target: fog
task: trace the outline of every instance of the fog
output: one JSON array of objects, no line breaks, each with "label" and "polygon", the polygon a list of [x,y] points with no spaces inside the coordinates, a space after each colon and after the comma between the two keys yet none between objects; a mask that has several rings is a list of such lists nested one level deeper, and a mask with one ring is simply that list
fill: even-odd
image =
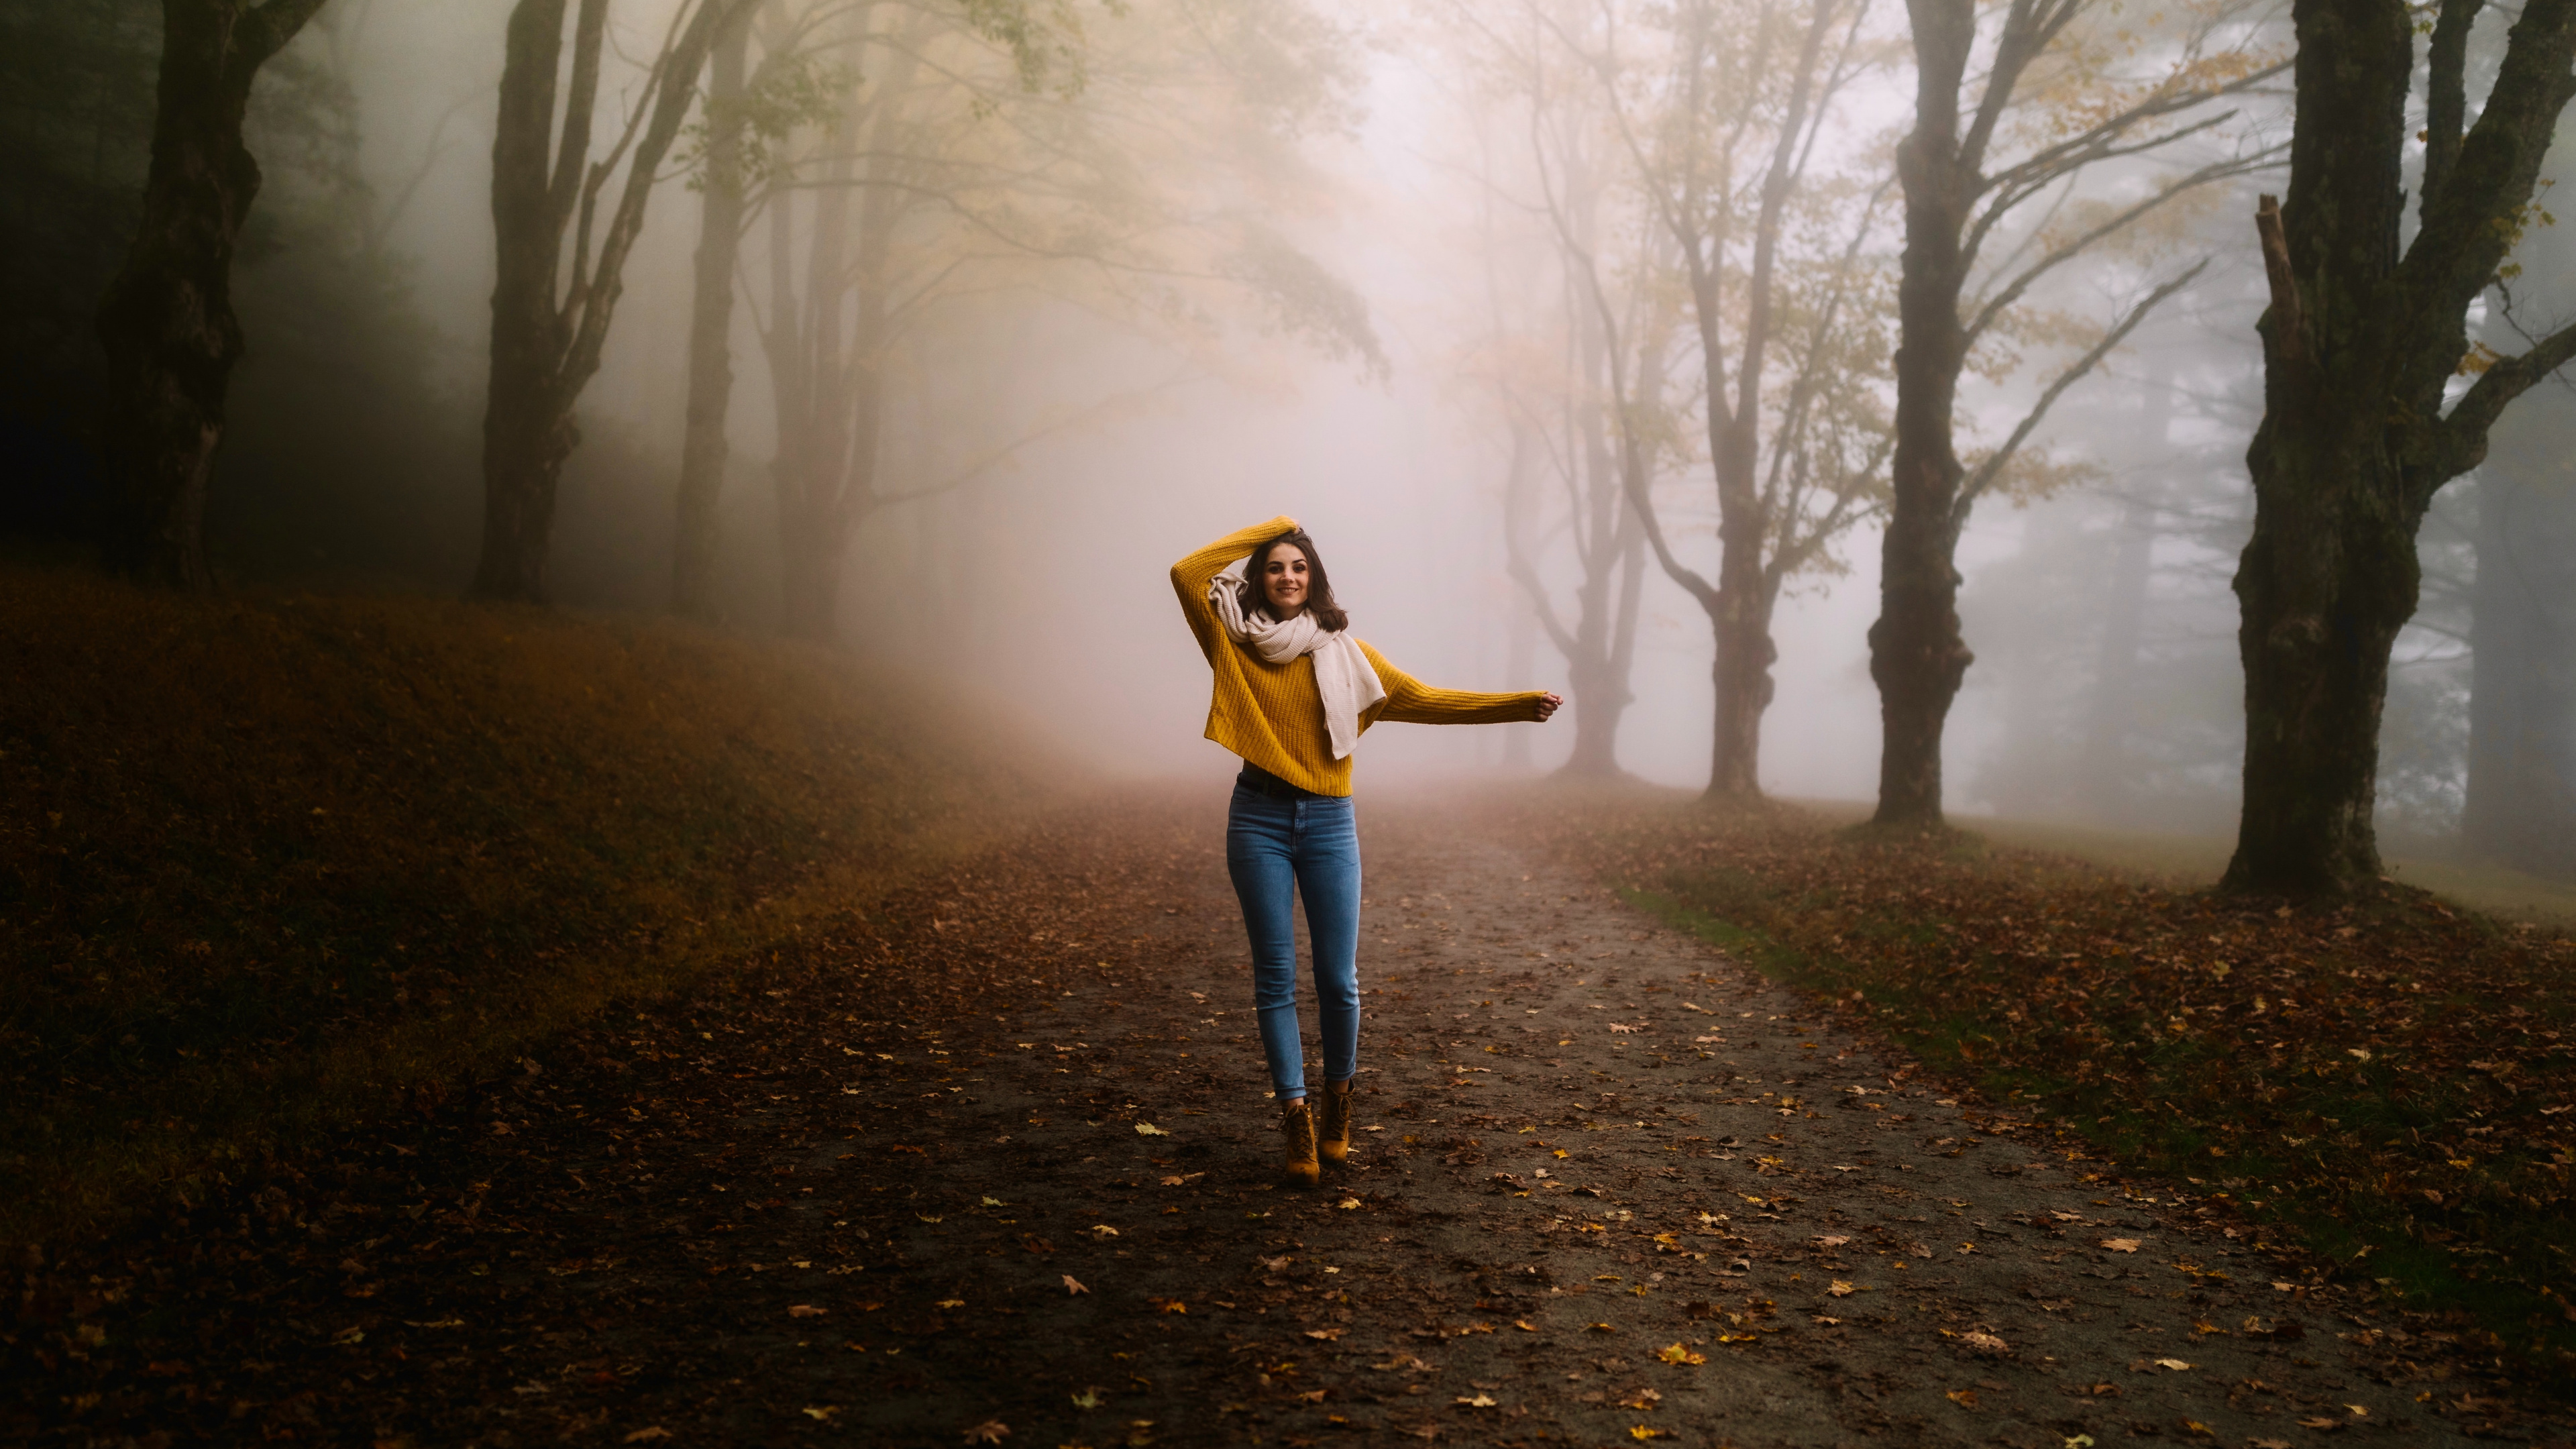
[{"label": "fog", "polygon": [[[1544,727],[1376,730],[1363,749],[1359,789],[1563,767],[1598,692],[1580,689],[1511,570],[1509,528],[1525,541],[1533,579],[1569,618],[1581,578],[1577,486],[1514,456],[1515,417],[1571,457],[1582,411],[1616,414],[1572,365],[1590,302],[1547,207],[1583,183],[1604,312],[1669,333],[1644,467],[1674,557],[1714,580],[1720,551],[1706,431],[1707,377],[1660,222],[1619,130],[1658,104],[1651,7],[1278,5],[1167,0],[1093,9],[1033,44],[1046,73],[953,17],[892,43],[924,8],[775,1],[756,24],[752,61],[806,45],[811,95],[787,96],[742,235],[712,609],[717,626],[762,635],[792,624],[781,603],[780,399],[761,335],[816,241],[835,115],[877,86],[911,87],[905,144],[939,156],[836,184],[863,197],[941,195],[893,224],[882,279],[899,311],[864,369],[884,383],[873,496],[854,521],[826,635],[858,659],[931,669],[1033,720],[1112,774],[1221,776],[1235,761],[1202,738],[1208,683],[1165,570],[1206,540],[1280,513],[1309,528],[1357,632],[1422,680],[1461,689],[1564,691],[1570,712]],[[2229,578],[2254,516],[2243,455],[2261,406],[2262,267],[2248,217],[2282,172],[2248,166],[2039,279],[1962,383],[1962,453],[2000,444],[2058,375],[2153,285],[2205,256],[2209,266],[2062,393],[1964,525],[1956,556],[1971,666],[1943,746],[1953,810],[2212,834],[2231,829],[2243,732]],[[455,593],[474,575],[483,483],[476,463],[495,281],[492,162],[505,0],[331,0],[256,92],[251,137],[269,177],[239,290],[248,347],[211,510],[218,559],[235,580]],[[669,608],[702,190],[689,134],[661,168],[597,373],[581,391],[546,567],[552,604],[648,613]],[[1865,801],[1878,782],[1879,701],[1868,672],[1881,528],[1865,443],[1893,405],[1886,319],[1834,371],[1856,516],[1782,584],[1758,782],[1772,796]],[[2458,832],[2468,768],[2470,589],[2480,480],[2447,489],[2427,531],[2424,618],[2400,647],[2381,768],[2385,827],[2436,847]],[[1796,266],[1854,268],[1852,315],[1890,306],[1899,243],[1888,158],[1913,101],[1898,12],[1838,19],[1855,58],[1811,137],[1816,180],[1781,243]],[[1701,603],[1644,553],[1617,767],[1647,782],[1696,789],[1711,779],[1713,633]],[[2287,133],[2286,95],[2258,88],[2178,153],[2096,166],[2009,220],[1990,249],[2000,268],[2215,155],[2255,156]],[[603,137],[625,126],[676,6],[619,0],[598,107]],[[302,301],[320,267],[360,268],[363,302],[322,311]],[[380,425],[305,386],[326,373],[405,415]],[[2279,45],[2285,13],[2228,11],[2230,44]],[[1616,86],[1594,85],[1584,64],[1640,56]],[[2564,433],[2566,392],[2531,400]],[[1625,447],[1595,418],[1602,457]]]}]

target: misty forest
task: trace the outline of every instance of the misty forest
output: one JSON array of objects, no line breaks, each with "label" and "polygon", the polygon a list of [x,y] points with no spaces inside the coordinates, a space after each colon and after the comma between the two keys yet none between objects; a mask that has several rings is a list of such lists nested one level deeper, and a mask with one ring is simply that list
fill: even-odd
[{"label": "misty forest", "polygon": [[2576,0],[0,0],[0,1434],[23,1444],[1327,1444],[2027,1445],[2576,1442],[2576,221]]}]

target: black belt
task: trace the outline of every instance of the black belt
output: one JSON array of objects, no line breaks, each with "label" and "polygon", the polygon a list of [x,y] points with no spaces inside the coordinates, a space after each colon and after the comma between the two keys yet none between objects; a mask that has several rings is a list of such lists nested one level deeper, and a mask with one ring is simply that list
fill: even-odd
[{"label": "black belt", "polygon": [[1293,800],[1334,798],[1301,788],[1246,761],[1237,776],[1237,785],[1269,797]]}]

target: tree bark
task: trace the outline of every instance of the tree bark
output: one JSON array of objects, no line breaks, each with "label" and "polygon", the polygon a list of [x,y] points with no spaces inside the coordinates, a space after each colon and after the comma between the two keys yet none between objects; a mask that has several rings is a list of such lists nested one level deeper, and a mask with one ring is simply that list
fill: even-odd
[{"label": "tree bark", "polygon": [[96,326],[107,360],[102,452],[112,500],[106,554],[112,566],[137,577],[194,591],[212,587],[202,532],[208,479],[223,433],[230,375],[245,346],[230,297],[230,271],[240,230],[261,184],[261,172],[241,139],[249,95],[259,69],[299,31],[323,0],[163,0],[163,38],[150,166],[137,233],[100,306]]},{"label": "tree bark", "polygon": [[677,525],[673,569],[673,608],[681,617],[710,622],[714,616],[713,583],[719,540],[717,509],[730,450],[727,424],[734,377],[730,344],[735,300],[734,276],[746,207],[741,151],[743,120],[738,107],[745,88],[749,25],[746,11],[720,33],[710,61],[707,112],[708,138],[703,179],[701,229],[694,264],[688,395],[677,499]]},{"label": "tree bark", "polygon": [[[573,407],[598,366],[622,290],[623,267],[640,233],[657,171],[677,138],[717,31],[755,0],[701,0],[658,59],[627,134],[604,162],[592,162],[591,139],[610,0],[580,0],[563,103],[556,107],[567,0],[518,0],[508,22],[493,153],[492,207],[497,253],[484,435],[485,526],[472,596],[541,603],[561,467],[579,442]],[[627,172],[594,246],[598,206],[618,152],[625,152]]]},{"label": "tree bark", "polygon": [[[2417,531],[2437,489],[2484,458],[2488,431],[2507,402],[2576,354],[2576,328],[2558,331],[2518,358],[2494,358],[2446,410],[2446,394],[2467,353],[2466,310],[2492,283],[2516,239],[2496,218],[2516,216],[2531,199],[2551,132],[2576,87],[2576,0],[2537,0],[2523,8],[2475,126],[2456,126],[2465,62],[2457,47],[2434,47],[2427,171],[2416,238],[2400,253],[2410,90],[2416,62],[2411,14],[2399,0],[2297,0],[2294,133],[2286,205],[2265,197],[2256,219],[2272,295],[2263,320],[2266,414],[2247,455],[2256,494],[2256,523],[2236,576],[2247,711],[2243,817],[2223,889],[2263,895],[2336,896],[2367,889],[2381,877],[2375,834],[2377,735],[2392,644],[2418,599]],[[2448,0],[2439,26],[2462,23]]]},{"label": "tree bark", "polygon": [[1962,468],[1952,436],[1957,381],[1965,359],[1965,333],[1958,310],[1966,273],[1960,238],[1975,179],[1960,163],[1958,116],[1961,84],[1974,35],[1974,11],[1968,0],[1912,0],[1918,85],[1916,126],[1898,149],[1898,173],[1904,195],[1905,235],[1899,293],[1900,343],[1895,359],[1897,394],[1890,516],[1881,547],[1881,615],[1869,629],[1870,670],[1881,696],[1883,739],[1876,823],[1904,827],[1937,827],[1944,822],[1941,747],[1946,718],[1973,656],[1965,645],[1955,601],[1961,580],[1954,565]]}]

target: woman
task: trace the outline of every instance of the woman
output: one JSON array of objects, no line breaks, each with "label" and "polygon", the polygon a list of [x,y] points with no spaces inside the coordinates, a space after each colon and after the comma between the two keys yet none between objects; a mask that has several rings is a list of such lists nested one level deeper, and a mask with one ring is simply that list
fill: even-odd
[{"label": "woman", "polygon": [[[1380,719],[1438,724],[1546,721],[1562,704],[1554,693],[1479,694],[1433,689],[1405,674],[1351,634],[1311,540],[1293,519],[1281,517],[1220,539],[1173,565],[1171,579],[1215,678],[1206,736],[1244,759],[1230,803],[1227,864],[1240,900],[1253,955],[1255,1006],[1276,1097],[1284,1100],[1285,1176],[1294,1185],[1313,1185],[1320,1177],[1318,1154],[1339,1164],[1348,1154],[1359,1015],[1356,963],[1361,897],[1360,860],[1351,797],[1351,754],[1358,735]],[[1292,899],[1304,895],[1311,942],[1326,1080],[1320,1127],[1308,1106],[1295,990]]]}]

